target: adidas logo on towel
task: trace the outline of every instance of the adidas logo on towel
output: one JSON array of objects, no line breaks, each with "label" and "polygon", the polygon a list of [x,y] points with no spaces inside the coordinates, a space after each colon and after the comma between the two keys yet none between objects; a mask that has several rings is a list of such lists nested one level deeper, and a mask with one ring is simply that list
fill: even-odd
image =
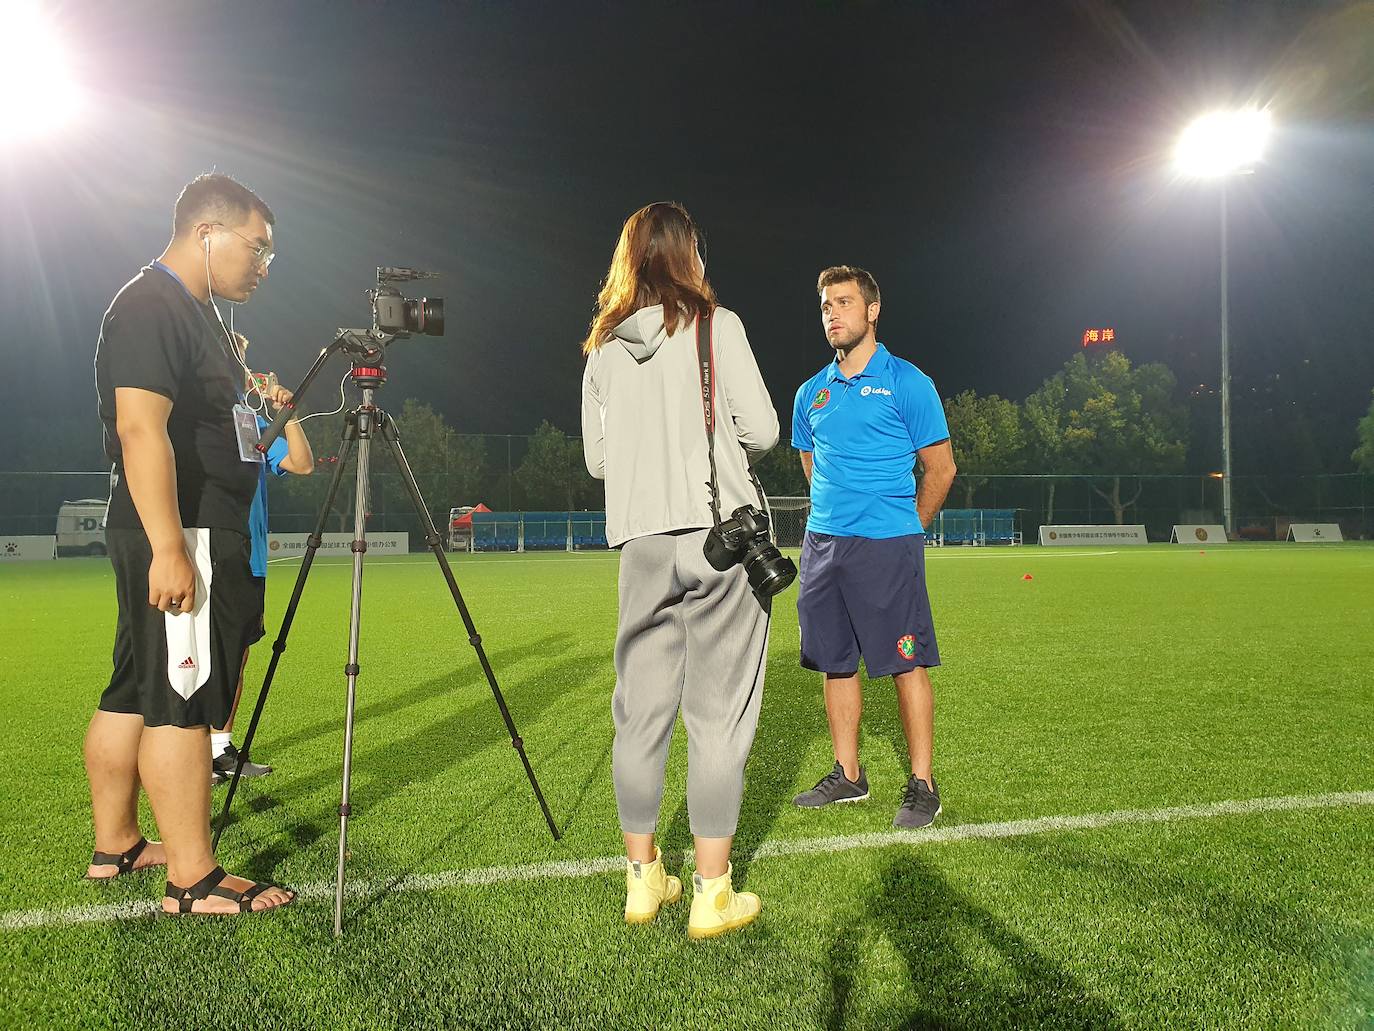
[{"label": "adidas logo on towel", "polygon": [[178,665],[178,669],[196,669],[196,662],[189,656]]}]

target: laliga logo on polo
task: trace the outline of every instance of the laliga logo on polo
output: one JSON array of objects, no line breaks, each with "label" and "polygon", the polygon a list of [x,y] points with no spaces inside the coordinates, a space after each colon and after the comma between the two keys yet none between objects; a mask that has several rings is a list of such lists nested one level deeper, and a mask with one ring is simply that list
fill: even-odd
[{"label": "laliga logo on polo", "polygon": [[874,387],[865,385],[860,391],[860,395],[865,397],[871,394],[875,394],[891,396],[892,390],[880,387]]}]

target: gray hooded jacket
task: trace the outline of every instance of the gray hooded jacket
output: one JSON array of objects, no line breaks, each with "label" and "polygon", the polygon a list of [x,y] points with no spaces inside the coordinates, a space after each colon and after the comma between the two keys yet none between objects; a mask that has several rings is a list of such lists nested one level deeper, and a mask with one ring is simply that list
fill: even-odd
[{"label": "gray hooded jacket", "polygon": [[[708,454],[696,352],[696,319],[682,319],[671,337],[665,329],[661,304],[637,310],[614,329],[614,337],[587,359],[582,388],[582,427],[585,461],[590,474],[605,481],[608,544],[615,548],[634,538],[656,533],[711,527]],[[713,319],[716,418],[715,457],[722,519],[742,504],[759,504],[746,464],[777,444],[779,422],[738,315],[717,306]]]}]

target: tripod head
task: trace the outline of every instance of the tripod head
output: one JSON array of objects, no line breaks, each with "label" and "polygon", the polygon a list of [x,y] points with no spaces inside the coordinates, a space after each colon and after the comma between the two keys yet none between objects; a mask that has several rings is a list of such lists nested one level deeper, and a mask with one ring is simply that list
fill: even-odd
[{"label": "tripod head", "polygon": [[398,334],[382,332],[374,328],[359,329],[353,328],[341,328],[336,331],[335,341],[320,354],[322,359],[335,352],[343,353],[354,359],[361,359],[365,361],[380,361],[388,345],[397,338]]},{"label": "tripod head", "polygon": [[352,360],[353,371],[349,374],[356,385],[364,389],[379,389],[385,382],[386,377],[383,362],[386,346],[403,334],[383,332],[374,328],[339,328],[333,342],[321,352],[293,394],[293,398],[283,405],[255,447],[263,455],[270,446],[284,431],[286,423],[295,415],[297,407],[317,375],[332,355],[343,354]]},{"label": "tripod head", "polygon": [[380,332],[376,328],[366,329],[339,329],[334,346],[352,359],[351,381],[361,389],[378,389],[386,382],[386,372],[383,362],[386,346],[397,338],[398,334]]}]

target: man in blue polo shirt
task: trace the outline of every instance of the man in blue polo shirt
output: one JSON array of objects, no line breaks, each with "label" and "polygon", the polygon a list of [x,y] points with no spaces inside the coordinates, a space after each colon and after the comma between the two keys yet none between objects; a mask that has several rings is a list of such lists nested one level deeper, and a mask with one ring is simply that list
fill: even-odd
[{"label": "man in blue polo shirt", "polygon": [[[791,436],[811,485],[811,508],[802,552],[798,608],[801,631],[801,665],[824,674],[824,696],[836,763],[830,773],[793,801],[808,808],[868,798],[868,781],[858,758],[858,732],[863,703],[857,665],[862,656],[870,679],[892,674],[912,768],[893,826],[909,828],[928,826],[940,812],[938,789],[932,774],[933,694],[926,668],[940,664],[925,582],[924,531],[942,507],[956,471],[941,401],[932,381],[914,365],[891,354],[875,337],[881,297],[873,275],[855,266],[836,266],[822,272],[818,281],[823,326],[834,360],[797,391]],[[913,469],[918,458],[924,470],[918,493]]]}]

